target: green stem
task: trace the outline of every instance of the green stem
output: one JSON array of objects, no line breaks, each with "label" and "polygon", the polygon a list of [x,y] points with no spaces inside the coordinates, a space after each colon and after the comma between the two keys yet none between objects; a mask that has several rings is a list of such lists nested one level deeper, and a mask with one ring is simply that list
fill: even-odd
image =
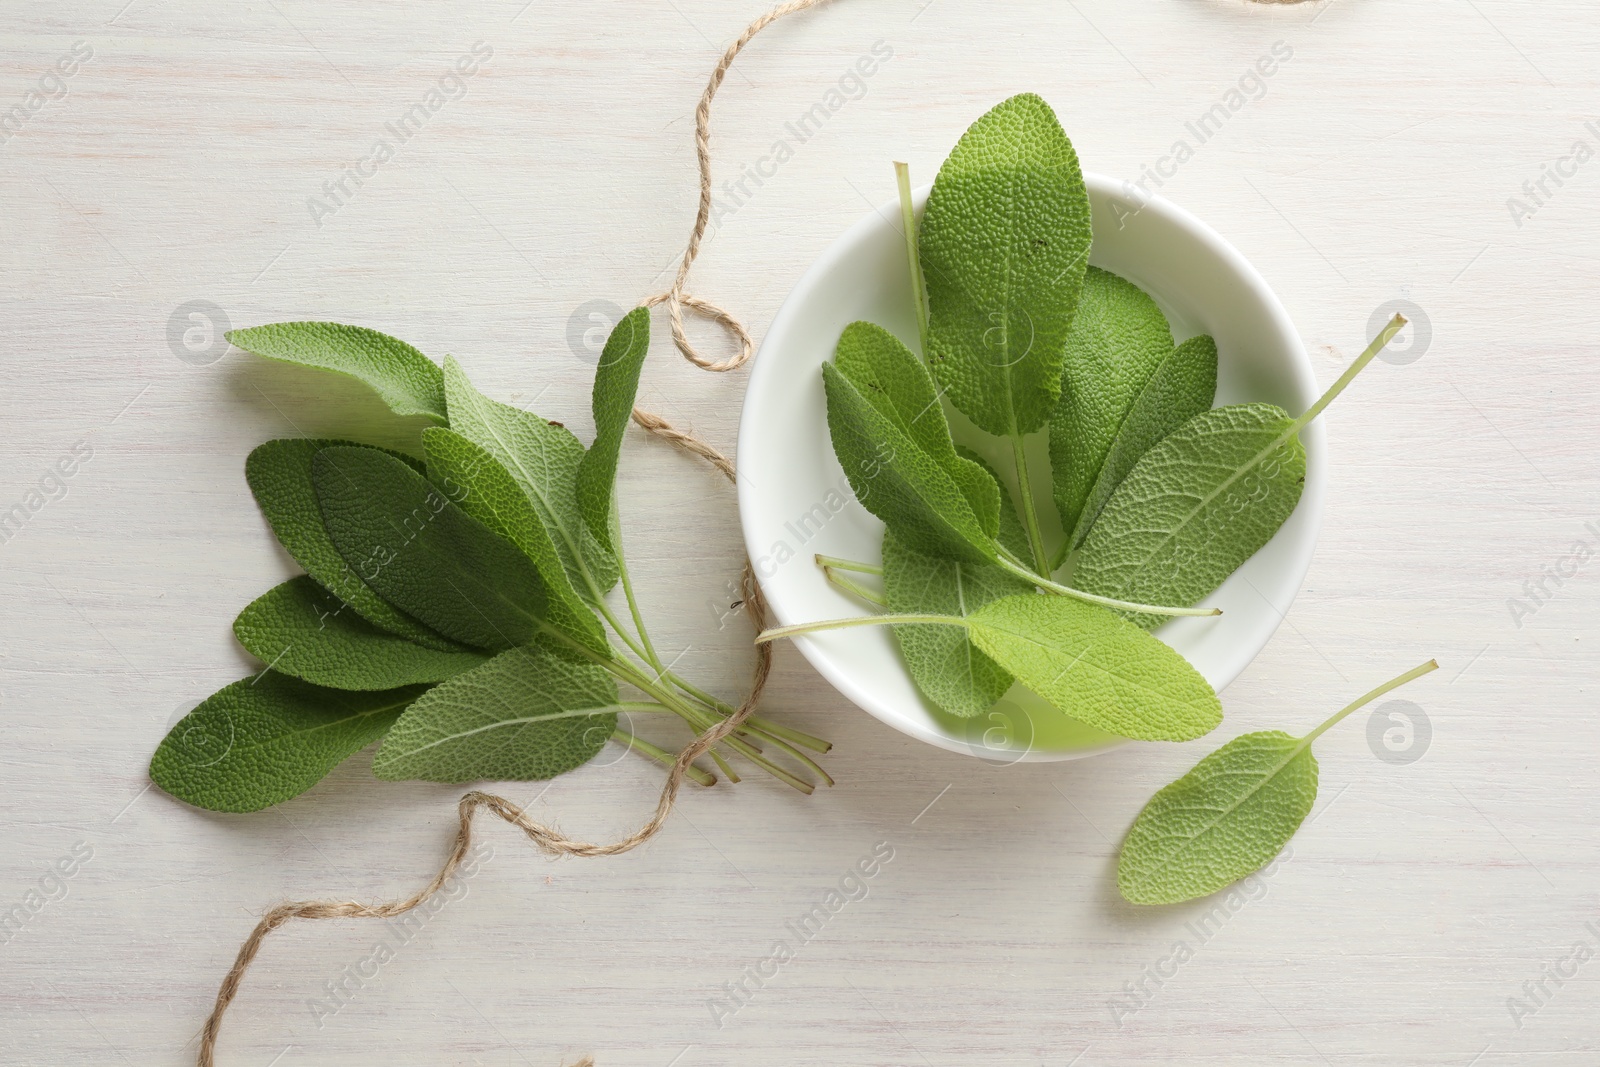
[{"label": "green stem", "polygon": [[709,755],[732,784],[739,784],[743,780],[714,747],[708,750]]},{"label": "green stem", "polygon": [[929,358],[929,314],[925,284],[919,256],[917,230],[913,205],[908,164],[901,162],[894,162],[895,167],[905,242],[907,252],[923,357]]},{"label": "green stem", "polygon": [[824,568],[831,567],[835,569],[882,576],[884,567],[841,558],[817,554],[813,557],[817,565]]},{"label": "green stem", "polygon": [[780,738],[822,754],[830,752],[833,746],[830,742],[779,724],[758,716],[750,715],[744,721],[753,728],[770,737]]},{"label": "green stem", "polygon": [[827,580],[842,590],[880,608],[887,607],[887,602],[884,596],[863,586],[830,567],[824,567],[823,571]]},{"label": "green stem", "polygon": [[[676,765],[676,756],[620,728],[616,728],[612,735],[613,739],[623,742],[631,748],[670,767]],[[717,780],[714,776],[690,764],[685,773],[700,785],[709,787],[715,785]]]},{"label": "green stem", "polygon": [[1297,750],[1308,747],[1325,732],[1351,714],[1389,692],[1439,668],[1437,660],[1430,660],[1415,668],[1382,684],[1357,699],[1333,715],[1314,730],[1303,738]]},{"label": "green stem", "polygon": [[1274,448],[1291,438],[1319,415],[1381,351],[1406,324],[1407,320],[1397,313],[1363,352],[1321,397],[1286,430],[1274,444]]},{"label": "green stem", "polygon": [[1019,434],[1012,434],[1011,438],[1024,520],[1034,559],[1035,566],[1041,576],[1047,577],[1051,572],[1049,564],[1049,554],[1046,550],[1034,501],[1025,453],[1024,438]]},{"label": "green stem", "polygon": [[782,739],[768,735],[758,728],[752,727],[752,732],[788,754],[792,758],[798,761],[818,775],[825,784],[831,787],[836,784],[824,768],[802,752]]},{"label": "green stem", "polygon": [[757,635],[755,642],[760,644],[820,631],[866,626],[913,624],[928,624],[966,627],[970,624],[964,618],[937,614],[905,614],[895,613],[826,620],[769,629]]},{"label": "green stem", "polygon": [[654,648],[645,626],[637,603],[619,538],[614,538],[620,580],[634,625],[643,648],[642,656],[659,674],[662,670],[661,662]]},{"label": "green stem", "polygon": [[1145,605],[1102,596],[1074,589],[1051,581],[1012,562],[1003,555],[997,561],[999,566],[1051,593],[1071,597],[1117,610],[1145,614],[1176,616],[1207,617],[1221,615],[1221,609],[1191,608]]}]

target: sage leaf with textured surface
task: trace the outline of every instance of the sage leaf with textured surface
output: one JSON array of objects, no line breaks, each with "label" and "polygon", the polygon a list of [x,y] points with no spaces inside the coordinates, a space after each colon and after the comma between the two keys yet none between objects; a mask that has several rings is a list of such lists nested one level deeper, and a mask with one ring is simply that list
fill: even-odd
[{"label": "sage leaf with textured surface", "polygon": [[447,416],[441,369],[423,353],[403,341],[371,329],[328,322],[286,322],[230,331],[226,336],[231,344],[259,356],[352,376],[374,389],[395,414],[424,415],[443,421]]},{"label": "sage leaf with textured surface", "polygon": [[1150,449],[1191,418],[1211,409],[1215,397],[1218,356],[1214,339],[1203,334],[1184,341],[1157,367],[1120,426],[1093,486],[1079,514],[1071,545],[1079,548],[1108,500],[1139,459]]},{"label": "sage leaf with textured surface", "polygon": [[1140,813],[1124,840],[1118,865],[1118,886],[1126,900],[1142,904],[1175,903],[1208,895],[1265,866],[1282,850],[1311,810],[1318,790],[1318,765],[1310,749],[1317,738],[1346,717],[1390,691],[1438,668],[1432,659],[1362,695],[1300,739],[1277,730],[1250,733],[1231,740],[1155,795]]},{"label": "sage leaf with textured surface", "polygon": [[213,811],[244,812],[260,810],[303,793],[345,759],[382,737],[409,704],[426,691],[425,685],[378,692],[348,692],[316,686],[269,671],[234,683],[210,696],[174,726],[152,756],[150,779],[171,795],[190,804]]},{"label": "sage leaf with textured surface", "polygon": [[1121,427],[1150,378],[1175,349],[1167,319],[1151,298],[1134,284],[1110,272],[1090,266],[1084,278],[1081,298],[1066,339],[1060,395],[1050,419],[1050,451],[1054,499],[1065,531],[1073,530]]},{"label": "sage leaf with textured surface", "polygon": [[823,370],[829,428],[834,450],[858,500],[873,514],[898,531],[907,545],[921,552],[979,563],[995,556],[994,540],[973,512],[963,492],[943,466],[927,454],[892,420],[884,415],[834,364],[825,362]]},{"label": "sage leaf with textured surface", "polygon": [[[1086,538],[1071,578],[1075,587],[1099,595],[1149,604],[1188,606],[1198,603],[1272,538],[1299,503],[1305,477],[1307,457],[1288,414],[1274,405],[1257,403],[1213,409],[1196,416],[1143,455],[1114,493]],[[1149,628],[1165,620],[1160,615],[1129,616]]]},{"label": "sage leaf with textured surface", "polygon": [[992,473],[969,457],[961,455],[954,444],[935,383],[925,364],[892,334],[875,324],[860,321],[847,325],[836,347],[835,366],[884,417],[892,422],[930,458],[943,467],[962,492],[987,535],[995,536],[1000,503],[998,485]]},{"label": "sage leaf with textured surface", "polygon": [[[263,443],[251,452],[246,463],[246,478],[260,508],[282,546],[310,576],[374,625],[424,646],[442,651],[460,651],[460,647],[390,604],[360,580],[335,547],[326,530],[312,480],[313,457],[325,447],[355,443],[328,439],[279,439]],[[398,456],[409,464],[420,466],[413,458]]]},{"label": "sage leaf with textured surface", "polygon": [[623,436],[633,408],[642,366],[648,351],[650,336],[649,309],[640,306],[623,317],[609,335],[598,365],[592,391],[592,408],[596,431],[595,439],[580,461],[577,473],[577,498],[585,521],[594,537],[614,553],[620,552],[620,547],[612,542],[611,517],[618,461]]},{"label": "sage leaf with textured surface", "polygon": [[[905,545],[892,526],[885,531],[882,554],[884,593],[889,612],[915,614],[929,613],[965,617],[1000,597],[1032,592],[1032,585],[988,563],[965,563],[921,553]],[[1013,676],[975,646],[965,629],[947,625],[903,624],[892,627],[909,672],[921,693],[949,714],[968,718],[980,714],[1002,697],[1012,684]]]},{"label": "sage leaf with textured surface", "polygon": [[968,630],[977,648],[1064,714],[1114,734],[1141,740],[1187,741],[1203,735],[1222,722],[1221,705],[1210,685],[1180,654],[1107,609],[1065,597],[1031,594],[1001,598],[982,607],[967,619]]},{"label": "sage leaf with textured surface", "polygon": [[532,563],[518,548],[457,507],[436,487],[399,460],[374,449],[335,447],[319,451],[313,462],[313,479],[331,540],[358,575],[387,600],[451,638],[481,648],[501,650],[526,642],[542,630],[549,596]]},{"label": "sage leaf with textured surface", "polygon": [[1064,343],[1077,304],[1091,240],[1089,204],[1076,154],[1049,105],[1035,94],[1020,94],[1001,103],[970,126],[940,169],[927,202],[920,230],[920,258],[926,281],[929,309],[929,363],[954,405],[982,429],[1001,436],[1032,432],[1044,425],[1059,396]]},{"label": "sage leaf with textured surface", "polygon": [[320,685],[346,690],[383,690],[421,683],[439,682],[485,662],[485,657],[472,651],[448,652],[423,647],[373,626],[306,575],[278,585],[248,605],[234,621],[234,633],[245,648],[277,672]]},{"label": "sage leaf with textured surface", "polygon": [[553,542],[575,590],[589,603],[598,603],[616,583],[619,573],[615,556],[589,528],[578,502],[576,476],[586,450],[571,432],[532,413],[491,400],[475,389],[455,360],[446,359],[444,372],[452,429],[485,449],[509,472],[523,490]]},{"label": "sage leaf with textured surface", "polygon": [[433,426],[422,433],[429,475],[463,511],[521,549],[535,567],[549,595],[548,620],[553,626],[596,652],[608,653],[609,647],[599,621],[574,590],[554,544],[527,497],[508,472],[485,449],[450,429]]},{"label": "sage leaf with textured surface", "polygon": [[387,779],[416,779],[452,783],[476,780],[532,780],[549,778],[586,763],[601,749],[616,727],[617,688],[611,676],[600,667],[555,655],[536,645],[505,651],[478,668],[433,688],[409,708],[388,734],[372,763],[375,775]]}]

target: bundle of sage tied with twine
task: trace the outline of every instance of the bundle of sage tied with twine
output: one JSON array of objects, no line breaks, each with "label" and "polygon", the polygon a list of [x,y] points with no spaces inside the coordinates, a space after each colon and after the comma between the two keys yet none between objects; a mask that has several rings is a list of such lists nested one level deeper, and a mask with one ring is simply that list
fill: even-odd
[{"label": "bundle of sage tied with twine", "polygon": [[[266,937],[292,920],[351,918],[393,919],[425,904],[443,889],[467,858],[472,844],[472,820],[483,809],[521,830],[537,849],[550,856],[598,857],[626,853],[654,837],[666,823],[693,762],[739,729],[754,712],[772,667],[772,644],[759,644],[749,693],[732,714],[704,730],[673,761],[653,814],[639,829],[618,841],[603,845],[575,839],[530,818],[524,809],[501,796],[477,790],[467,792],[459,801],[457,830],[446,859],[433,879],[409,898],[378,903],[332,900],[307,900],[282,903],[267,911],[243,943],[222,983],[200,1037],[198,1060],[200,1067],[213,1066],[221,1023]],[[734,61],[755,36],[779,19],[820,6],[829,0],[789,0],[758,17],[726,48],[710,75],[695,111],[695,147],[699,178],[698,210],[671,288],[644,301],[646,307],[665,306],[675,347],[691,364],[711,372],[728,372],[743,366],[755,352],[749,331],[727,310],[687,292],[687,281],[711,220],[713,201],[710,140],[711,105]],[[710,445],[649,412],[634,407],[631,420],[643,429],[703,459],[731,481],[736,477],[733,462]],[[685,309],[720,325],[731,338],[737,351],[724,361],[707,358],[690,342],[685,325]],[[742,573],[742,602],[758,633],[766,628],[767,617],[761,589],[747,560]],[[595,1059],[585,1055],[573,1067],[592,1067]],[[1248,0],[1257,3],[1295,3],[1301,0]]]}]

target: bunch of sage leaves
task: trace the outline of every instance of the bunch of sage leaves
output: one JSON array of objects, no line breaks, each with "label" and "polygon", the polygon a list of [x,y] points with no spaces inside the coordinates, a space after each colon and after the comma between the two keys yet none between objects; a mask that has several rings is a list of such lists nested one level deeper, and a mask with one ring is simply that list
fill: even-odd
[{"label": "bunch of sage leaves", "polygon": [[[247,458],[246,479],[275,536],[306,573],[272,588],[239,613],[233,632],[265,669],[219,690],[174,725],[151,758],[150,777],[165,791],[197,807],[230,812],[255,811],[299,795],[360,749],[381,741],[371,768],[380,779],[449,782],[547,779],[582,765],[613,740],[670,766],[676,756],[631,732],[618,715],[675,715],[699,734],[735,710],[682,678],[656,652],[640,615],[623,551],[615,489],[620,449],[649,343],[648,309],[638,308],[620,320],[606,342],[593,384],[594,440],[587,449],[564,426],[479,393],[453,358],[439,366],[412,346],[374,330],[326,322],[288,322],[232,331],[228,341],[256,355],[352,376],[374,389],[396,416],[425,418],[420,457],[342,440],[284,439],[263,443]],[[754,715],[708,753],[731,782],[740,780],[728,760],[739,756],[805,793],[829,777],[802,749],[826,753],[829,743]],[[606,600],[620,581],[633,626],[630,631]],[[710,786],[715,775],[691,766],[692,780]],[[644,694],[644,700],[623,700],[619,681]]]}]

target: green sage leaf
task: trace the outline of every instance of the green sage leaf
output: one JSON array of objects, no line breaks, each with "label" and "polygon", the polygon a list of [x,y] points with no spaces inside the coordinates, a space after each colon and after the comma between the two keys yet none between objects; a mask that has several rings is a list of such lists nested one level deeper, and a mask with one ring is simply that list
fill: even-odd
[{"label": "green sage leaf", "polygon": [[484,662],[485,656],[466,651],[440,651],[423,647],[373,626],[310,578],[303,575],[276,586],[247,606],[234,623],[233,631],[242,645],[276,672],[327,687],[345,690],[386,690],[414,684],[440,682]]},{"label": "green sage leaf", "polygon": [[1191,418],[1210,410],[1215,398],[1218,356],[1213,338],[1203,335],[1183,341],[1156,369],[1122,423],[1079,515],[1072,540],[1073,547],[1080,547],[1110,497],[1141,457],[1151,448]]},{"label": "green sage leaf", "polygon": [[1139,814],[1123,843],[1117,871],[1118,888],[1127,900],[1141,904],[1169,904],[1206,896],[1261,868],[1273,859],[1296,832],[1314,804],[1318,786],[1318,765],[1306,740],[1278,731],[1263,731],[1237,737],[1203,759],[1192,770],[1157,793]]},{"label": "green sage leaf", "polygon": [[1148,295],[1130,282],[1110,272],[1090,266],[1084,278],[1081,300],[1067,337],[1060,394],[1050,421],[1050,449],[1054,498],[1065,531],[1073,530],[1123,423],[1157,368],[1172,354],[1174,348],[1168,320]]},{"label": "green sage leaf", "polygon": [[570,431],[537,415],[492,400],[479,393],[456,362],[447,358],[444,371],[446,392],[451,414],[450,428],[485,449],[510,473],[524,492],[554,544],[574,588],[589,603],[598,604],[617,581],[619,573],[615,556],[587,525],[578,501],[577,480],[585,449]]},{"label": "green sage leaf", "polygon": [[[355,574],[327,535],[312,479],[313,457],[325,447],[356,443],[329,439],[279,439],[263,443],[251,452],[246,463],[246,479],[262,512],[282,546],[309,575],[368,621],[380,628],[437,651],[462,651],[460,647],[385,601]],[[421,467],[413,458],[390,453],[410,464]]]},{"label": "green sage leaf", "polygon": [[[1306,454],[1297,436],[1284,440],[1294,421],[1275,405],[1256,403],[1212,409],[1193,418],[1146,453],[1118,487],[1087,536],[1071,580],[1076,588],[1100,595],[1147,604],[1190,606],[1198,603],[1272,538],[1296,507],[1302,493],[1306,467]],[[1161,624],[1165,617],[1139,615],[1133,620],[1146,628]]]},{"label": "green sage leaf", "polygon": [[328,322],[286,322],[230,331],[226,336],[230,343],[255,355],[350,376],[373,388],[396,415],[424,415],[443,421],[447,417],[441,369],[424,354],[403,341],[371,329]]},{"label": "green sage leaf", "polygon": [[960,454],[954,443],[934,381],[925,364],[892,334],[873,323],[858,321],[847,326],[836,347],[835,367],[883,417],[893,423],[930,458],[944,469],[962,492],[988,536],[996,536],[999,505],[998,483],[982,464]]},{"label": "green sage leaf", "polygon": [[577,473],[577,499],[585,521],[594,537],[614,554],[620,552],[620,546],[613,543],[611,525],[617,467],[623,436],[632,412],[643,363],[648,351],[650,336],[649,308],[640,306],[624,316],[612,331],[603,350],[593,385],[592,406],[596,429],[595,439],[580,461]]},{"label": "green sage leaf", "polygon": [[608,653],[609,647],[599,621],[574,590],[553,541],[525,494],[509,473],[485,449],[450,429],[432,426],[422,433],[430,477],[463,511],[521,549],[535,567],[549,595],[548,619],[554,627],[598,653]]},{"label": "green sage leaf", "polygon": [[1140,740],[1186,741],[1203,735],[1221,723],[1221,705],[1209,684],[1183,657],[1147,633],[1104,608],[1066,597],[1033,594],[1005,597],[986,604],[967,619],[973,644],[1016,678],[1067,716],[1112,733]]},{"label": "green sage leaf", "polygon": [[449,637],[479,648],[501,650],[525,643],[543,630],[549,594],[533,565],[522,551],[450,502],[441,491],[402,462],[374,449],[334,447],[319,451],[313,462],[313,480],[330,539],[359,577],[389,601]]},{"label": "green sage leaf", "polygon": [[[882,551],[884,591],[888,610],[893,613],[950,615],[964,618],[1001,597],[1033,592],[1033,586],[992,564],[960,562],[915,551],[890,527],[885,532]],[[892,627],[909,671],[919,690],[932,702],[953,716],[968,717],[979,715],[1002,697],[1014,681],[1010,673],[976,647],[965,629],[947,625],[903,624]]]},{"label": "green sage leaf", "polygon": [[1044,425],[1059,395],[1066,337],[1079,296],[1091,240],[1089,205],[1076,153],[1048,104],[1035,94],[1022,94],[1002,102],[970,127],[939,171],[920,226],[920,259],[926,280],[929,309],[929,363],[954,405],[983,430],[1002,436],[1032,432]]},{"label": "green sage leaf", "polygon": [[883,414],[833,363],[823,364],[828,422],[833,446],[857,499],[873,514],[898,531],[906,544],[918,551],[974,563],[994,559],[994,540],[973,512],[963,492],[946,470],[915,443],[896,422]]},{"label": "green sage leaf", "polygon": [[609,673],[593,664],[575,662],[534,645],[505,651],[478,668],[433,688],[407,710],[389,733],[374,759],[373,772],[380,778],[458,783],[476,780],[532,780],[549,778],[584,764],[601,749],[616,727],[617,688]]},{"label": "green sage leaf", "polygon": [[225,812],[255,812],[296,796],[318,782],[343,760],[382,737],[403,711],[428,688],[423,685],[378,692],[348,692],[320,687],[269,671],[231,684],[209,697],[175,725],[153,754],[150,767],[151,781],[170,794],[196,807]]}]

